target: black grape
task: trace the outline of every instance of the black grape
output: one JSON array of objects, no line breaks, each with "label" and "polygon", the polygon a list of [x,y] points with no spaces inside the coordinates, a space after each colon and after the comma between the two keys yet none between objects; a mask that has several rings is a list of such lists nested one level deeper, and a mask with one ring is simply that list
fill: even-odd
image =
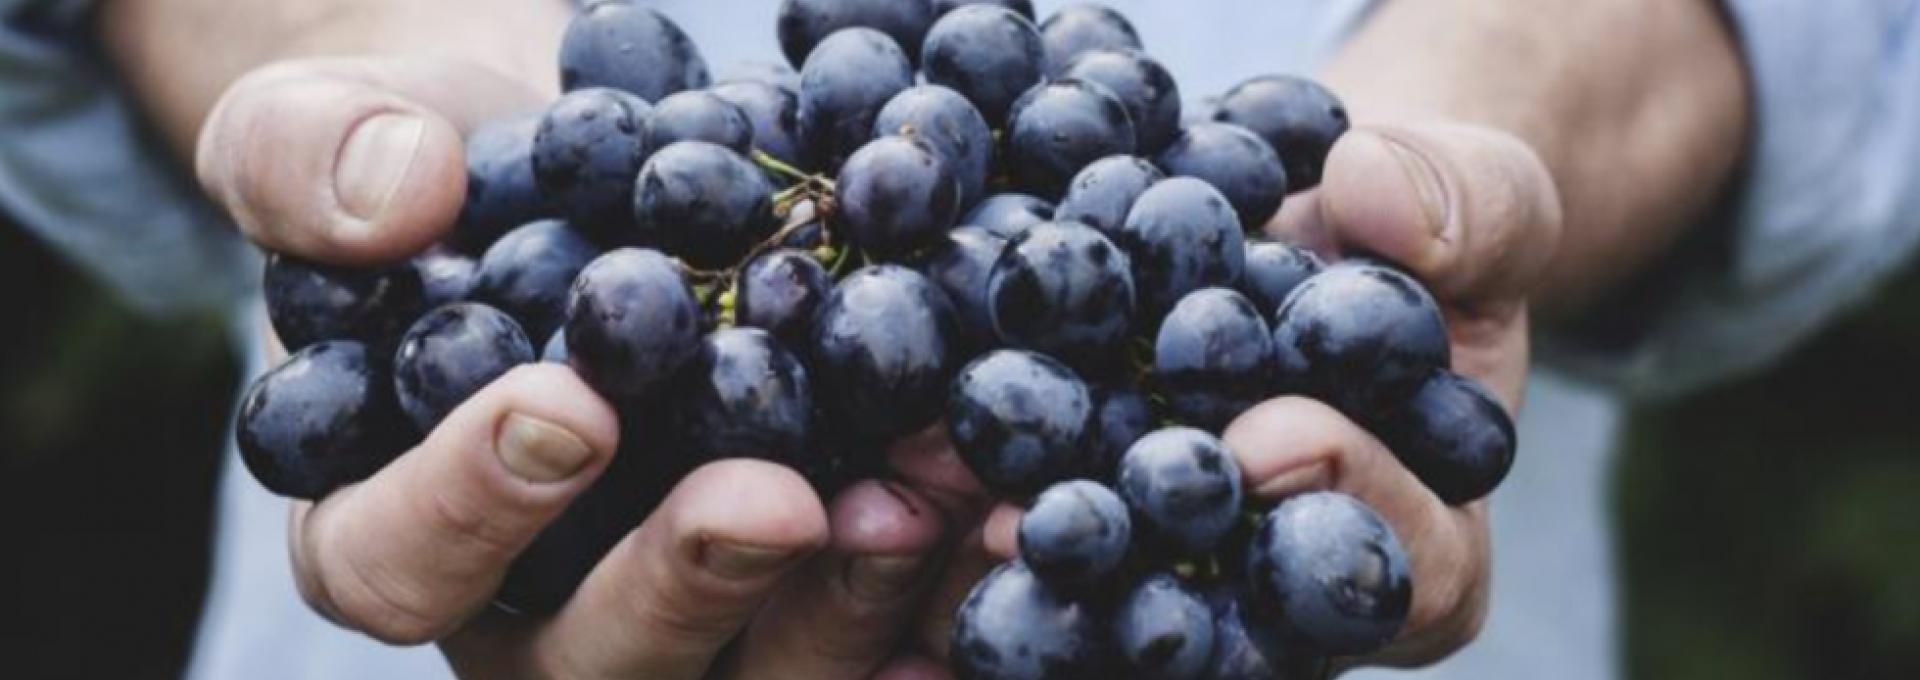
[{"label": "black grape", "polygon": [[922,70],[928,82],[952,88],[971,101],[990,124],[999,127],[1006,121],[1010,106],[1024,93],[1042,80],[1045,55],[1039,34],[1031,20],[1005,8],[981,4],[959,8],[941,18],[928,33],[923,54]]}]

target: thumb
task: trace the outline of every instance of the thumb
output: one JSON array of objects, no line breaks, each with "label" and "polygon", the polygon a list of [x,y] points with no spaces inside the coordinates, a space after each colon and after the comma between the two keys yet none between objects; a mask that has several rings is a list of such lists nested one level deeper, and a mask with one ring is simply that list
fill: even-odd
[{"label": "thumb", "polygon": [[1283,213],[1277,226],[1280,231],[1312,235],[1304,242],[1328,246],[1343,254],[1374,254],[1408,268],[1442,299],[1458,303],[1497,302],[1523,297],[1543,272],[1558,242],[1562,216],[1556,187],[1541,158],[1521,140],[1507,133],[1479,126],[1443,123],[1363,126],[1342,137],[1329,154],[1322,183],[1299,208]]},{"label": "thumb", "polygon": [[265,248],[334,263],[354,264],[396,260],[423,249],[438,239],[456,219],[467,188],[462,132],[490,118],[532,108],[538,101],[538,91],[478,65],[452,60],[377,58],[324,58],[287,61],[263,67],[236,81],[219,100],[200,132],[196,156],[196,171],[206,192],[223,206],[249,237]]}]

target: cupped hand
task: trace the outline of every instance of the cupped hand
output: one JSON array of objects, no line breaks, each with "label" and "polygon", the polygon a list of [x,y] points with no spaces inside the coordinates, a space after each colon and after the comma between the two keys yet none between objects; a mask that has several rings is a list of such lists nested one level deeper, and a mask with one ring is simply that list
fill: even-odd
[{"label": "cupped hand", "polygon": [[[855,483],[827,503],[793,470],[765,462],[726,459],[693,471],[597,565],[562,610],[545,618],[510,616],[488,605],[517,555],[607,468],[621,437],[649,437],[649,432],[621,432],[614,409],[564,366],[535,364],[513,370],[471,398],[415,447],[373,477],[292,509],[290,550],[300,591],[314,609],[338,624],[391,644],[438,643],[460,676],[479,678],[849,678],[883,671],[898,677],[924,677],[925,661],[898,655],[946,543],[949,518],[934,501],[904,483]],[[265,248],[338,264],[378,264],[409,257],[441,239],[458,215],[467,183],[461,136],[480,122],[536,109],[548,92],[473,63],[443,58],[311,58],[277,63],[243,76],[222,96],[200,133],[195,165],[203,185],[253,241]]]},{"label": "cupped hand", "polygon": [[[1274,236],[1308,247],[1332,259],[1364,253],[1398,263],[1427,285],[1443,307],[1451,338],[1454,369],[1489,386],[1511,413],[1520,407],[1528,360],[1528,298],[1558,244],[1561,221],[1559,199],[1552,179],[1536,154],[1516,137],[1487,128],[1446,123],[1362,126],[1345,135],[1331,150],[1320,187],[1290,198],[1268,231]],[[1422,665],[1438,661],[1470,642],[1478,633],[1489,604],[1490,552],[1487,500],[1449,507],[1409,472],[1380,440],[1337,410],[1307,397],[1286,396],[1255,406],[1229,426],[1222,437],[1239,461],[1250,501],[1267,506],[1302,492],[1333,489],[1359,498],[1387,518],[1407,550],[1413,569],[1413,604],[1404,630],[1391,646],[1354,664]],[[1009,558],[1015,551],[1018,508],[996,507],[986,526],[986,542],[995,554]]]}]

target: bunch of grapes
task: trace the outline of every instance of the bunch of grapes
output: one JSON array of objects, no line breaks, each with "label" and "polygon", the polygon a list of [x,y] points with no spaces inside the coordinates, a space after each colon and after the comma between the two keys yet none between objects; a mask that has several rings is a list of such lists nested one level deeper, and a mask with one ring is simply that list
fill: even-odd
[{"label": "bunch of grapes", "polygon": [[497,598],[511,612],[551,612],[567,599],[592,566],[694,467],[743,455],[784,462],[826,492],[883,470],[887,443],[943,421],[956,451],[989,490],[1030,506],[1018,529],[1020,557],[982,579],[955,617],[953,667],[964,678],[1062,678],[1109,672],[1156,678],[1317,677],[1333,657],[1369,653],[1396,637],[1413,593],[1402,545],[1376,512],[1348,495],[1311,492],[1262,509],[1245,500],[1235,456],[1216,435],[1237,415],[1273,395],[1299,394],[1325,401],[1371,429],[1443,500],[1459,505],[1489,494],[1510,468],[1516,442],[1509,416],[1477,383],[1452,373],[1443,316],[1422,285],[1389,263],[1359,258],[1328,264],[1306,250],[1256,236],[1290,192],[1316,186],[1329,147],[1349,127],[1342,105],[1319,84],[1287,75],[1254,77],[1184,117],[1179,86],[1117,11],[1075,4],[1036,25],[1028,1],[786,0],[776,33],[793,67],[759,65],[714,85],[698,48],[666,15],[619,0],[589,4],[568,28],[558,60],[566,93],[537,116],[499,121],[470,134],[468,201],[446,242],[412,261],[382,268],[343,268],[273,254],[264,275],[271,322],[292,357],[250,387],[236,427],[245,465],[272,492],[312,499],[377,472],[482,387],[520,363],[563,361],[617,407],[629,436],[608,472],[521,556]]}]

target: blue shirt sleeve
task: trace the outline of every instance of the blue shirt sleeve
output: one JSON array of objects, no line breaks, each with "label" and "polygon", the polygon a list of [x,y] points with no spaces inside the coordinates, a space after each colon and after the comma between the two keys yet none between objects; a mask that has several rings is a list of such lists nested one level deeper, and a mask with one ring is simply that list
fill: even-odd
[{"label": "blue shirt sleeve", "polygon": [[1742,47],[1751,83],[1752,131],[1742,176],[1718,222],[1719,233],[1653,285],[1641,287],[1622,309],[1653,310],[1626,321],[1641,329],[1633,341],[1598,351],[1588,337],[1545,338],[1543,357],[1641,397],[1662,398],[1762,368],[1865,299],[1910,262],[1920,240],[1920,13],[1914,0],[1730,0],[1727,5]]},{"label": "blue shirt sleeve", "polygon": [[251,253],[220,213],[202,199],[189,172],[178,166],[152,139],[88,41],[89,0],[0,0],[0,210],[115,290],[138,310],[156,315],[227,307],[247,291],[254,278]]}]

